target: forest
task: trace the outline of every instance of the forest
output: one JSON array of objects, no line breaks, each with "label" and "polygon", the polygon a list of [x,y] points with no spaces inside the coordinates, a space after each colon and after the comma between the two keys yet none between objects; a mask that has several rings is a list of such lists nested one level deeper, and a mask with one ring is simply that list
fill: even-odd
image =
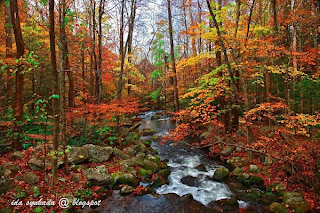
[{"label": "forest", "polygon": [[254,212],[297,213],[320,212],[320,0],[80,0],[0,0],[0,213],[23,212],[112,212],[189,213],[204,212]]}]

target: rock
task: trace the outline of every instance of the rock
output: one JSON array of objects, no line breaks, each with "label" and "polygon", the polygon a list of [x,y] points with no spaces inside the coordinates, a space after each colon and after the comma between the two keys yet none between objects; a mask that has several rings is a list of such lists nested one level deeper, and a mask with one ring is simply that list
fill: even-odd
[{"label": "rock", "polygon": [[159,115],[155,115],[151,117],[151,120],[157,120],[161,117]]},{"label": "rock", "polygon": [[111,175],[114,182],[116,186],[122,185],[126,185],[135,186],[138,184],[138,181],[134,175],[130,173],[125,173],[119,172],[117,173],[112,173]]},{"label": "rock", "polygon": [[283,206],[279,203],[275,202],[271,204],[270,207],[270,211],[276,213],[289,213],[287,209],[285,209],[287,208]]},{"label": "rock", "polygon": [[168,169],[163,169],[161,170],[156,174],[160,177],[167,178],[170,174],[170,170]]},{"label": "rock", "polygon": [[102,166],[98,166],[95,168],[89,168],[84,170],[84,174],[86,178],[92,182],[94,184],[100,185],[107,184],[112,184],[113,182],[113,180],[111,176],[108,172],[107,167],[106,169],[105,165],[100,165]]},{"label": "rock", "polygon": [[128,153],[129,156],[132,157],[137,153],[135,149],[131,146],[127,148],[126,147],[125,152]]},{"label": "rock", "polygon": [[246,189],[244,185],[240,182],[236,181],[237,182],[227,182],[227,184],[231,191],[233,191],[233,192],[242,190]]},{"label": "rock", "polygon": [[152,185],[153,187],[158,188],[163,185],[168,184],[168,180],[163,178],[157,178],[153,181]]},{"label": "rock", "polygon": [[189,175],[190,176],[187,176],[181,179],[181,182],[186,185],[194,187],[198,187],[199,186],[199,182],[197,178],[195,177],[193,177]]},{"label": "rock", "polygon": [[272,158],[271,158],[267,156],[266,156],[264,160],[264,164],[265,166],[270,165],[274,162],[273,161]]},{"label": "rock", "polygon": [[274,194],[270,192],[267,192],[262,195],[262,199],[261,199],[263,203],[267,204],[271,204],[271,203],[280,201],[280,199]]},{"label": "rock", "polygon": [[141,132],[142,135],[145,136],[150,136],[155,134],[156,132],[154,130],[150,129],[142,129]]},{"label": "rock", "polygon": [[86,145],[86,147],[71,147],[69,152],[68,155],[68,162],[71,164],[78,164],[83,162],[87,160],[88,160],[89,154],[90,151],[88,147],[90,145]]},{"label": "rock", "polygon": [[79,182],[81,179],[81,174],[79,173],[72,173],[71,178],[72,181],[75,182]]},{"label": "rock", "polygon": [[159,169],[158,165],[154,162],[153,161],[145,160],[144,159],[144,163],[143,168],[147,170],[151,170],[153,172],[157,172]]},{"label": "rock", "polygon": [[310,211],[310,209],[309,205],[307,201],[300,197],[294,197],[287,199],[284,203],[290,206],[288,207],[293,210],[294,210],[295,213],[306,213]]},{"label": "rock", "polygon": [[251,173],[260,173],[261,171],[261,169],[256,165],[251,164],[249,167],[248,172]]},{"label": "rock", "polygon": [[120,164],[123,165],[127,166],[128,167],[138,166],[142,166],[144,165],[144,161],[143,161],[140,159],[136,157],[131,158],[126,160],[121,161]]},{"label": "rock", "polygon": [[27,183],[31,185],[37,184],[40,180],[40,179],[37,175],[32,172],[26,172],[23,176],[23,180]]},{"label": "rock", "polygon": [[17,151],[13,153],[10,155],[10,160],[23,160],[24,158],[24,153],[21,151]]},{"label": "rock", "polygon": [[7,173],[7,175],[10,174],[8,175],[12,174],[14,175],[17,174],[20,170],[20,166],[14,163],[10,162],[9,163],[5,163],[3,166],[4,173]]},{"label": "rock", "polygon": [[243,173],[244,173],[243,169],[239,167],[235,168],[232,172],[232,176],[238,177]]},{"label": "rock", "polygon": [[139,143],[137,146],[138,152],[146,153],[145,152],[147,151],[147,147],[142,143]]},{"label": "rock", "polygon": [[122,187],[120,191],[120,194],[129,194],[133,192],[134,190],[135,189],[131,186],[128,186],[126,185]]},{"label": "rock", "polygon": [[247,161],[245,159],[238,157],[233,157],[229,159],[228,158],[227,162],[232,169],[236,168],[237,167],[242,167],[246,165],[247,165]]},{"label": "rock", "polygon": [[140,169],[139,170],[139,174],[140,174],[142,178],[151,178],[153,173],[151,170],[146,170],[142,168]]},{"label": "rock", "polygon": [[296,197],[301,198],[303,199],[303,195],[301,193],[293,192],[285,192],[283,195],[283,200],[285,204],[287,201],[288,200],[291,198],[292,198]]},{"label": "rock", "polygon": [[276,185],[275,185],[274,189],[275,187],[276,192],[282,196],[285,191],[286,193],[286,188],[284,184],[282,183],[280,183]]},{"label": "rock", "polygon": [[239,206],[239,204],[235,196],[234,197],[227,199],[229,198],[219,200],[217,201],[213,201],[208,204],[208,206],[216,209],[220,209],[222,213],[223,212],[238,212]]},{"label": "rock", "polygon": [[141,191],[140,194],[136,194],[139,196],[142,196],[147,194],[151,194],[154,193],[154,190],[151,185],[149,185],[145,187],[144,190]]},{"label": "rock", "polygon": [[197,170],[205,172],[206,170],[206,168],[204,164],[201,164],[198,166],[194,168],[197,169]]},{"label": "rock", "polygon": [[162,161],[161,160],[158,164],[159,168],[162,169],[167,169],[168,167],[166,163]]},{"label": "rock", "polygon": [[113,148],[113,155],[120,158],[121,159],[125,160],[130,158],[130,156],[119,149],[117,148]]},{"label": "rock", "polygon": [[249,180],[250,176],[248,173],[243,173],[238,176],[238,180],[243,183],[248,183],[248,178]]},{"label": "rock", "polygon": [[215,172],[213,177],[215,180],[222,181],[227,178],[229,174],[229,170],[227,168],[223,167],[219,167]]},{"label": "rock", "polygon": [[145,153],[139,152],[136,156],[138,159],[143,160],[144,160],[144,159],[146,155]]},{"label": "rock", "polygon": [[220,153],[221,155],[226,156],[230,155],[234,150],[236,148],[233,146],[226,146]]},{"label": "rock", "polygon": [[114,151],[112,147],[103,147],[90,144],[86,144],[88,145],[85,145],[81,148],[87,153],[88,157],[88,161],[91,162],[99,163],[108,161],[111,156],[113,152]]},{"label": "rock", "polygon": [[263,177],[257,176],[251,176],[249,180],[249,185],[252,186],[256,186],[260,188],[258,189],[263,189],[264,187],[264,182],[262,178]]},{"label": "rock", "polygon": [[0,181],[0,195],[4,194],[11,189],[12,185],[10,181],[5,177],[3,179],[1,176]]},{"label": "rock", "polygon": [[261,194],[256,188],[253,188],[244,192],[240,193],[239,197],[244,200],[247,201],[256,201],[260,200]]}]

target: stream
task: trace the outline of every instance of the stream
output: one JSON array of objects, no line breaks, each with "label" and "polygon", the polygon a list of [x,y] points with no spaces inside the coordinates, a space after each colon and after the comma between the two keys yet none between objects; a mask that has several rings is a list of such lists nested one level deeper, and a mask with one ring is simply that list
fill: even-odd
[{"label": "stream", "polygon": [[[168,178],[169,184],[156,189],[156,195],[149,194],[142,196],[121,196],[119,191],[115,190],[112,196],[101,202],[101,206],[94,210],[94,212],[101,212],[122,213],[127,212],[134,213],[138,212],[145,213],[177,213],[188,212],[192,213],[199,212],[221,212],[207,206],[212,202],[223,199],[230,198],[233,194],[226,184],[212,180],[215,170],[220,167],[219,162],[215,161],[207,156],[207,151],[196,149],[183,144],[165,143],[160,143],[160,141],[152,141],[151,147],[158,151],[158,155],[162,160],[166,161],[171,173]],[[139,129],[152,129],[156,131],[156,136],[163,136],[169,133],[169,129],[174,129],[176,124],[167,117],[163,117],[155,120],[151,118],[161,111],[149,111],[143,113],[139,116],[142,120]],[[240,207],[245,207],[249,204],[243,201],[238,201]],[[146,140],[150,140],[153,136],[145,136],[140,139]],[[227,212],[238,212],[238,209],[235,209]]]}]

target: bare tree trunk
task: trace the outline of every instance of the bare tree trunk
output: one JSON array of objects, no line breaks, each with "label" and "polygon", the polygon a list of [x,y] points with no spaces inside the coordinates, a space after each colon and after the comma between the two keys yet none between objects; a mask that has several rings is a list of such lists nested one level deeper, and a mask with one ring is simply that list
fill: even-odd
[{"label": "bare tree trunk", "polygon": [[170,40],[171,58],[172,62],[173,78],[173,83],[174,99],[175,111],[178,112],[179,112],[179,101],[177,83],[177,79],[176,66],[174,50],[173,34],[172,23],[171,6],[171,0],[167,0],[168,17],[169,21],[169,28]]},{"label": "bare tree trunk", "polygon": [[6,45],[6,57],[8,58],[13,56],[11,55],[13,55],[11,51],[12,51],[13,37],[13,28],[10,26],[12,22],[11,17],[11,15],[10,6],[9,6],[5,4],[5,27]]},{"label": "bare tree trunk", "polygon": [[121,3],[121,12],[120,17],[121,15],[120,22],[120,58],[121,62],[120,67],[120,71],[118,83],[117,90],[117,98],[118,100],[121,99],[123,86],[123,75],[124,69],[125,55],[124,38],[124,14],[125,0],[122,0]]},{"label": "bare tree trunk", "polygon": [[105,0],[100,0],[99,11],[99,24],[98,22],[99,30],[98,40],[99,52],[99,56],[98,69],[96,77],[96,89],[97,99],[98,103],[101,102],[102,96],[102,16],[103,18],[105,4]]},{"label": "bare tree trunk", "polygon": [[278,33],[278,29],[277,16],[277,12],[276,8],[277,10],[276,0],[271,0],[272,4],[273,13],[274,23],[274,29],[276,33]]},{"label": "bare tree trunk", "polygon": [[[14,148],[18,150],[22,148],[21,144],[23,139],[22,137],[23,129],[23,123],[24,101],[24,82],[23,65],[19,64],[17,68],[16,76],[15,81],[16,88],[15,92],[14,115],[15,118],[14,125],[15,132],[17,133],[17,137],[15,139],[13,144]],[[17,59],[21,59],[24,55],[24,48],[25,48],[23,40],[20,22],[19,12],[17,0],[10,0],[11,20],[15,38],[17,52],[16,50],[16,57]]]},{"label": "bare tree trunk", "polygon": [[[56,53],[55,40],[55,26],[54,7],[55,5],[54,0],[49,0],[49,10],[50,40],[51,65],[53,81],[53,94],[58,95],[60,94],[59,83],[59,77],[57,69]],[[57,98],[53,98],[53,113],[54,117],[53,138],[53,143],[54,153],[52,167],[52,185],[55,185],[57,180],[57,163],[58,141],[60,129],[59,127],[60,115],[60,102]]]},{"label": "bare tree trunk", "polygon": [[[98,67],[96,51],[96,45],[95,47],[96,39],[96,14],[95,10],[96,8],[96,4],[95,0],[93,0],[92,17],[93,24],[92,29],[92,33],[93,39],[92,48],[93,64],[93,69],[95,74],[96,80],[98,77]],[[95,94],[95,96],[98,100],[98,95],[96,90],[94,88],[98,87],[97,86],[97,80],[95,83],[95,87],[93,84],[93,94]],[[93,82],[93,79],[92,80]]]}]

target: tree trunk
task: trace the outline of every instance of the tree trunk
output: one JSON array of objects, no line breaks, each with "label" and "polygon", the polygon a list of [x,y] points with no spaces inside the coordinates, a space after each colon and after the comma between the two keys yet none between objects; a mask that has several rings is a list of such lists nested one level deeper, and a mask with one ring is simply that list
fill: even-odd
[{"label": "tree trunk", "polygon": [[[93,1],[92,16],[92,21],[93,23],[92,28],[92,32],[93,40],[92,47],[93,65],[93,70],[95,74],[95,78],[97,79],[98,73],[98,67],[96,51],[96,45],[95,47],[96,39],[96,12],[95,14],[96,5],[95,0]],[[94,93],[93,91],[93,93],[98,100],[98,95],[96,90],[94,89],[97,88],[97,82],[96,80],[95,85],[96,86],[92,85]],[[93,82],[93,79],[92,80]]]},{"label": "tree trunk", "polygon": [[98,43],[99,53],[98,70],[96,74],[96,89],[97,99],[98,103],[101,102],[102,96],[102,18],[104,13],[105,1],[106,0],[100,0],[99,11],[99,22],[98,24],[99,28]]},{"label": "tree trunk", "polygon": [[[50,31],[49,29],[50,37],[50,45],[51,61],[51,65],[53,81],[53,94],[58,95],[60,94],[59,83],[59,77],[57,69],[56,53],[55,40],[55,27],[54,6],[54,0],[49,0],[49,19]],[[52,185],[55,185],[57,180],[57,163],[58,141],[60,129],[59,127],[60,115],[60,102],[57,98],[53,98],[53,113],[54,117],[53,138],[53,143],[54,153],[52,167]]]},{"label": "tree trunk", "polygon": [[[13,144],[13,147],[18,150],[22,148],[21,144],[23,139],[22,137],[23,129],[23,123],[24,101],[24,82],[23,65],[19,64],[17,68],[16,76],[15,81],[16,88],[15,93],[14,114],[15,120],[14,125],[14,129],[17,134]],[[19,12],[17,0],[10,0],[11,20],[15,38],[16,46],[16,58],[19,59],[23,58],[24,54],[24,44],[21,30]]]},{"label": "tree trunk", "polygon": [[124,14],[125,0],[122,0],[121,3],[121,7],[120,30],[120,59],[121,61],[119,78],[117,88],[117,99],[120,100],[122,95],[123,83],[123,75],[124,67],[125,55],[124,38]]},{"label": "tree trunk", "polygon": [[172,65],[173,75],[173,83],[174,99],[175,111],[178,112],[179,112],[179,101],[177,83],[176,65],[175,58],[174,49],[173,34],[172,23],[171,6],[171,0],[167,0],[168,17],[169,23],[170,44],[171,54]]}]

